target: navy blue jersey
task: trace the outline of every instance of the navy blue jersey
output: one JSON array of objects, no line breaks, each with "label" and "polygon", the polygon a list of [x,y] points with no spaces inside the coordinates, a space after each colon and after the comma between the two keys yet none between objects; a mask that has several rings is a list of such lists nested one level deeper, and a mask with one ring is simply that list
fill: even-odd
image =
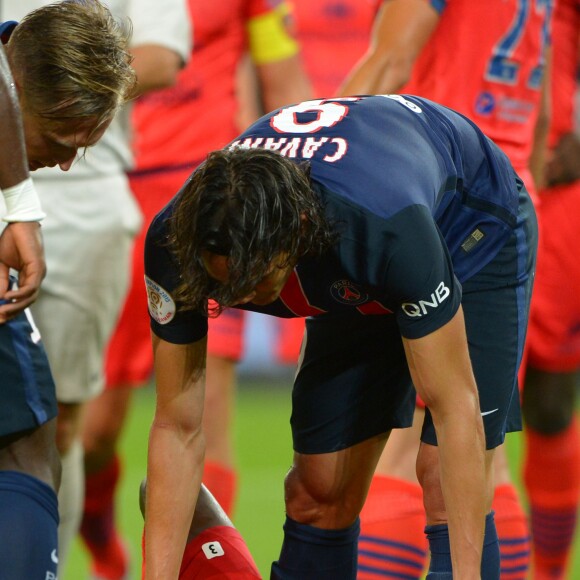
[{"label": "navy blue jersey", "polygon": [[[374,314],[395,316],[403,337],[416,338],[429,334],[452,319],[461,301],[461,285],[491,261],[517,226],[518,196],[515,173],[505,155],[466,118],[430,101],[411,96],[389,95],[310,101],[275,111],[256,122],[228,147],[259,147],[271,149],[297,162],[310,162],[312,187],[321,198],[331,223],[336,224],[340,239],[322,258],[301,258],[278,300],[266,307],[247,304],[241,308],[283,317],[329,315],[354,316]],[[207,333],[207,321],[200,313],[176,311],[172,295],[179,275],[163,242],[166,237],[166,221],[173,211],[171,202],[154,220],[148,232],[146,247],[146,275],[153,331],[169,342],[184,343],[199,339]]]}]

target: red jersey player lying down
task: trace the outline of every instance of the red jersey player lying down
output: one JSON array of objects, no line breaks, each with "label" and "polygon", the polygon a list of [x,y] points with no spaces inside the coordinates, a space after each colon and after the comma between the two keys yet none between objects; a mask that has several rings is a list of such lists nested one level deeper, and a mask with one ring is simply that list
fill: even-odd
[{"label": "red jersey player lying down", "polygon": [[[253,580],[262,578],[243,538],[209,490],[202,484],[189,532],[179,575],[179,580],[206,580],[210,579],[231,580]],[[144,516],[145,508],[146,480],[140,486],[140,505],[141,511]],[[145,559],[143,555],[142,577],[145,578]]]}]

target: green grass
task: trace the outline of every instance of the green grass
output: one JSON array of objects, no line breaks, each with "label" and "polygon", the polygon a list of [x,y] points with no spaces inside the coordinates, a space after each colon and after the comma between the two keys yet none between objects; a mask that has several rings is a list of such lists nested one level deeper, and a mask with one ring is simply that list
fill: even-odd
[{"label": "green grass", "polygon": [[[292,456],[289,425],[290,397],[289,389],[276,384],[249,384],[244,382],[239,389],[235,430],[240,474],[240,490],[235,522],[245,538],[264,578],[268,578],[271,561],[277,557],[281,543],[284,517],[283,494],[283,478],[290,465]],[[118,498],[118,511],[121,530],[127,540],[133,563],[133,568],[130,580],[138,580],[140,576],[140,544],[142,521],[138,506],[138,486],[145,472],[148,429],[153,414],[154,396],[152,389],[146,388],[137,393],[122,441],[122,450],[125,460],[124,474]],[[66,570],[58,576],[63,580],[84,580],[89,577],[87,559],[80,542],[76,542],[71,552]],[[521,451],[521,439],[517,434],[508,438],[508,447],[514,478],[520,485],[518,468]],[[580,534],[578,534],[571,578],[580,578]]]}]

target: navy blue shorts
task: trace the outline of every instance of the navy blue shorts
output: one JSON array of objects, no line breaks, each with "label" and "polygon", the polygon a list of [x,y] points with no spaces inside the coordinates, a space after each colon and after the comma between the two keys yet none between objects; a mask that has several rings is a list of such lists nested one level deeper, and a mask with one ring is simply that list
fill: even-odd
[{"label": "navy blue shorts", "polygon": [[[294,385],[291,423],[295,451],[306,454],[327,453],[346,448],[392,429],[411,426],[415,402],[415,395],[403,349],[401,337],[394,316],[341,316],[329,314],[308,319],[301,361]],[[523,352],[535,262],[537,227],[533,206],[522,184],[518,224],[512,236],[491,263],[463,284],[463,305],[470,355],[479,393],[488,449],[493,449],[504,441],[506,432],[521,430],[521,417],[517,383],[517,375]],[[431,417],[427,408],[422,441],[435,445],[437,441]]]},{"label": "navy blue shorts", "polygon": [[1,378],[0,403],[0,436],[11,434],[38,427],[57,415],[57,405],[55,387],[46,354],[37,329],[28,310],[0,326],[0,374]]}]

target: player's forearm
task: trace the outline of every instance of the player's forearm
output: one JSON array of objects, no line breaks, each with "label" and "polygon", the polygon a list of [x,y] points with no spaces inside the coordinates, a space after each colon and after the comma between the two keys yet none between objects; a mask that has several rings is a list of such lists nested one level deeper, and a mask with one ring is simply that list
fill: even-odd
[{"label": "player's forearm", "polygon": [[432,412],[437,435],[440,461],[441,482],[448,519],[454,577],[464,579],[479,579],[487,508],[487,489],[485,459],[485,438],[477,400],[468,397],[463,403],[455,402],[455,410],[442,418],[440,413]]},{"label": "player's forearm", "polygon": [[298,55],[283,60],[259,65],[257,69],[260,92],[265,113],[269,112],[283,106],[311,99],[313,94],[310,82],[303,70]]},{"label": "player's forearm", "polygon": [[166,88],[174,85],[177,81],[178,74],[183,65],[180,55],[175,51],[169,48],[163,46],[150,44],[131,48],[131,52],[134,58],[132,65],[137,77],[137,82],[131,95],[131,98],[138,96],[151,91]]},{"label": "player's forearm", "polygon": [[184,438],[183,434],[162,424],[158,424],[154,422],[151,429],[149,443],[147,479],[147,491],[145,525],[146,580],[172,580],[178,578],[182,558],[197,498],[203,470],[204,441],[201,431],[194,435]]},{"label": "player's forearm", "polygon": [[343,96],[370,94],[383,94],[396,93],[409,81],[413,63],[404,58],[401,62],[395,55],[390,60],[386,55],[371,54],[361,60],[339,89],[338,93]]},{"label": "player's forearm", "polygon": [[382,94],[399,92],[410,79],[415,62],[439,22],[439,15],[429,2],[422,0],[391,0],[383,3],[374,23],[370,46],[366,54],[355,66],[339,90],[340,95],[372,94]]}]

